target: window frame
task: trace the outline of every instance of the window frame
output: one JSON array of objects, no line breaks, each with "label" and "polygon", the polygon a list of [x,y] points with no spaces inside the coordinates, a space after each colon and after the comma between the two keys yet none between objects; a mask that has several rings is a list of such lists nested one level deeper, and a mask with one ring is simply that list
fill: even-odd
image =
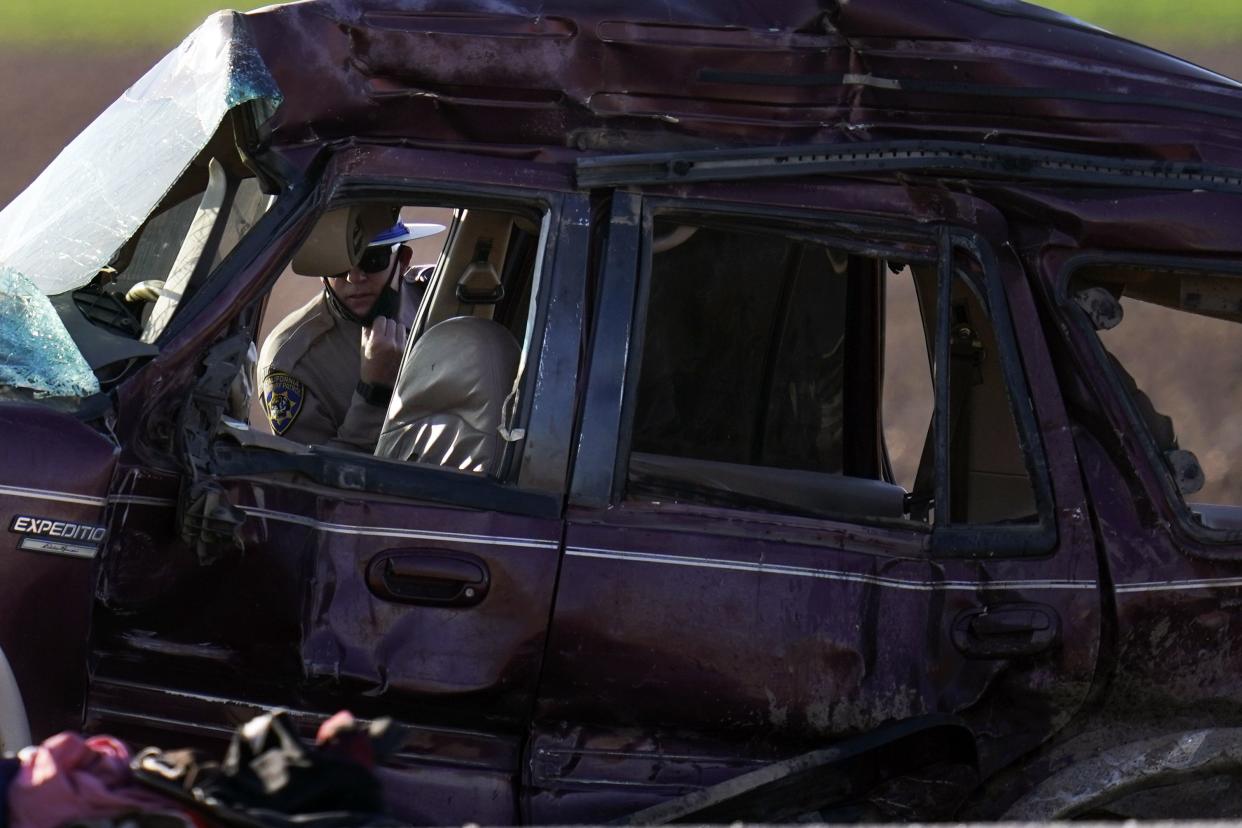
[{"label": "window frame", "polygon": [[[645,348],[647,313],[653,274],[651,244],[656,219],[670,216],[703,219],[758,219],[763,222],[757,229],[780,231],[786,239],[799,240],[796,228],[805,228],[802,239],[833,244],[837,248],[853,254],[867,255],[880,259],[890,256],[928,263],[934,262],[933,258],[912,257],[907,250],[882,245],[815,229],[834,218],[826,214],[813,218],[802,211],[773,209],[760,212],[740,205],[718,204],[707,205],[679,199],[649,198],[644,200],[638,279],[636,284],[634,324],[632,330],[630,367],[626,371],[619,436],[617,469],[614,475],[612,497],[614,503],[624,503],[638,394],[638,387]],[[842,512],[833,519],[849,520],[857,516]],[[881,518],[873,521],[882,525],[894,525],[894,520]],[[907,240],[928,241],[920,234],[912,234]],[[797,514],[796,509],[789,512],[763,512],[767,514]],[[858,225],[858,217],[851,217],[850,224]],[[902,520],[895,523],[906,525],[907,521]]]},{"label": "window frame", "polygon": [[[630,401],[623,415],[622,432],[625,443],[623,450],[627,458],[632,451],[634,424],[637,418],[638,396],[647,341],[647,326],[652,311],[651,296],[654,284],[653,257],[646,254],[638,283],[636,300],[640,309],[636,315],[633,354],[635,369],[626,379],[626,399]],[[703,230],[729,233],[732,228],[713,221],[714,216],[701,214],[683,215],[677,210],[654,210],[643,226],[647,240],[653,238],[657,221],[665,220],[674,225],[684,218]],[[790,273],[782,273],[777,279],[782,283],[772,321],[778,330],[767,330],[765,356],[770,358],[779,354],[781,342],[773,339],[773,335],[788,333],[783,317],[789,305],[784,291],[794,287]],[[791,245],[805,242],[795,233],[760,232],[753,235],[777,239]],[[844,442],[840,447],[840,462],[843,467],[851,465],[852,455],[862,453]],[[876,455],[860,465],[874,465],[878,471],[883,469],[879,450],[881,435],[873,434]],[[763,421],[771,412],[771,397],[758,405],[754,413],[757,421]],[[844,309],[848,313],[850,300],[858,298],[851,295],[846,285],[840,285]],[[775,366],[766,358],[761,369],[763,380],[770,380],[769,373]],[[850,423],[854,418],[850,400],[846,400],[843,423]],[[843,386],[849,385],[850,364],[842,364]],[[827,473],[850,477],[844,471]],[[865,338],[865,332],[858,332],[859,339]],[[739,462],[738,465],[763,465]],[[766,389],[769,384],[765,381],[760,385]],[[663,456],[678,457],[682,455],[668,454]],[[810,242],[815,245],[821,239],[815,239]],[[839,251],[845,247],[833,247]]]},{"label": "window frame", "polygon": [[[297,233],[299,245],[310,231],[312,224],[307,224],[300,233],[295,229],[311,216],[321,213],[319,202],[321,182],[317,170],[289,188],[282,190],[260,218],[208,275],[197,289],[187,296],[161,333],[155,344],[162,350],[195,324],[203,313],[209,310],[243,272],[263,257],[273,240]],[[262,287],[263,299],[269,293],[280,271]],[[289,264],[286,259],[280,270]]]},{"label": "window frame", "polygon": [[[597,341],[592,353],[592,386],[605,365],[625,371],[621,389],[589,399],[597,389],[589,386],[572,493],[574,505],[601,508],[624,506],[638,384],[645,344],[647,307],[652,273],[651,241],[656,217],[747,220],[755,230],[781,232],[796,239],[801,228],[805,239],[829,244],[856,255],[936,266],[938,274],[937,302],[946,302],[953,282],[943,276],[955,250],[969,253],[980,263],[984,284],[979,286],[1002,354],[1002,370],[1019,443],[1026,462],[1037,510],[1038,522],[1024,525],[936,524],[847,513],[819,516],[755,508],[702,506],[711,510],[729,509],[765,519],[809,526],[840,522],[906,530],[930,536],[929,553],[941,558],[1043,557],[1055,550],[1057,533],[1049,472],[996,258],[989,243],[978,234],[962,228],[923,225],[846,213],[703,201],[695,199],[618,193],[617,197],[642,204],[634,238],[620,240],[625,250],[608,249],[595,328],[617,334],[622,328],[627,333],[624,354],[611,354]],[[605,397],[618,405],[610,451],[591,444],[603,438],[606,428],[591,423],[592,411],[606,406]],[[948,314],[938,308],[935,347],[948,349]],[[947,417],[935,421],[938,457],[943,457],[948,443]],[[936,410],[940,410],[949,387],[936,378]],[[937,487],[947,486],[947,464],[937,462]],[[631,229],[619,221],[615,202],[611,235]],[[612,469],[599,468],[602,455],[611,455]],[[630,260],[634,266],[629,274],[622,271]],[[923,255],[915,252],[919,247],[930,250]],[[623,291],[629,301],[620,304]]]},{"label": "window frame", "polygon": [[[1055,551],[1058,536],[1049,467],[1027,382],[998,258],[989,240],[975,232],[947,226],[940,228],[941,245],[938,272],[935,348],[933,428],[935,432],[937,461],[935,471],[936,522],[932,545],[935,556],[944,558],[961,557],[972,558],[1045,556]],[[938,459],[950,457],[950,425],[948,416],[951,381],[942,383],[938,366],[951,365],[950,320],[953,282],[959,275],[979,293],[996,341],[1009,408],[1035,502],[1037,521],[1033,524],[959,524],[941,520],[951,514],[950,463]],[[958,252],[971,256],[979,264],[982,285],[967,273],[959,273],[953,263]]]},{"label": "window frame", "polygon": [[[1054,296],[1059,313],[1081,337],[1094,364],[1087,367],[1103,375],[1113,398],[1119,402],[1127,426],[1136,437],[1142,460],[1157,481],[1159,498],[1173,514],[1175,526],[1188,537],[1210,548],[1186,551],[1211,560],[1237,560],[1237,554],[1223,553],[1218,547],[1227,546],[1237,547],[1242,541],[1242,532],[1208,527],[1196,521],[1188,503],[1178,488],[1162,457],[1154,438],[1116,371],[1111,365],[1103,342],[1071,294],[1070,285],[1080,272],[1099,265],[1116,265],[1157,270],[1186,272],[1242,278],[1242,262],[1235,260],[1211,260],[1198,258],[1096,250],[1075,254],[1061,264],[1055,278]],[[1073,347],[1081,363],[1081,349]]]},{"label": "window frame", "polygon": [[[132,337],[96,323],[81,308],[79,295],[89,284],[49,297],[85,359],[89,350],[96,356],[101,349],[112,358],[92,369],[98,377],[102,368],[115,366],[115,375],[100,377],[101,391],[70,405],[80,419],[91,420],[113,406],[113,394],[161,355],[239,272],[262,253],[262,240],[274,235],[271,226],[298,221],[314,191],[314,182],[304,181],[267,197],[272,199],[260,217],[219,260],[215,261],[226,225],[231,218],[237,192],[243,181],[262,181],[254,175],[235,177],[226,170],[226,191],[223,206],[212,223],[203,255],[195,262],[187,291],[154,341],[146,342],[141,329]],[[122,274],[127,274],[137,250],[153,222],[163,219],[173,210],[193,203],[184,232],[167,242],[176,246],[168,263],[169,269],[174,266],[179,249],[188,237],[207,186],[205,178],[203,189],[190,188],[168,204],[167,194],[112,257],[130,247]],[[174,183],[172,193],[193,171],[189,168]],[[158,274],[162,282],[169,274],[164,271]],[[109,353],[107,343],[114,343]]]},{"label": "window frame", "polygon": [[[247,312],[264,304],[274,284],[311,231],[318,216],[334,208],[361,201],[387,200],[403,203],[461,207],[480,206],[537,214],[544,231],[535,266],[541,269],[537,293],[532,292],[528,342],[522,342],[524,355],[523,384],[513,422],[514,431],[525,431],[497,478],[393,460],[322,446],[312,446],[308,452],[290,453],[211,438],[210,471],[228,477],[295,473],[346,497],[364,493],[545,518],[562,514],[565,459],[558,479],[556,439],[531,449],[532,436],[551,426],[550,404],[536,401],[550,381],[541,375],[540,364],[549,346],[553,303],[556,307],[556,347],[578,347],[566,341],[566,326],[580,328],[581,318],[568,319],[575,305],[565,302],[567,267],[574,257],[562,249],[566,235],[564,225],[573,211],[573,193],[439,180],[399,179],[363,174],[338,179],[315,190],[288,223],[263,238],[263,248],[282,235],[290,252],[259,278],[256,295],[234,314],[230,326],[248,327],[251,338],[257,333],[258,313],[247,326]],[[259,225],[229,254],[239,265],[208,284],[220,291],[254,260],[239,250],[258,235]],[[199,308],[189,307],[179,316],[184,326]],[[274,220],[275,205],[261,221]]]}]

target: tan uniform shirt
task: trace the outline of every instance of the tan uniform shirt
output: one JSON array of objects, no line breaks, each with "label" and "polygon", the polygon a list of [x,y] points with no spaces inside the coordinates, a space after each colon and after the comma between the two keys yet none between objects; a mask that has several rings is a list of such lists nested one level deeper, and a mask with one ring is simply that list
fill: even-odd
[{"label": "tan uniform shirt", "polygon": [[303,443],[324,444],[373,453],[387,408],[371,405],[361,398],[355,390],[360,378],[361,326],[333,315],[321,292],[316,298],[281,321],[264,342],[256,368],[257,384],[272,433]]}]

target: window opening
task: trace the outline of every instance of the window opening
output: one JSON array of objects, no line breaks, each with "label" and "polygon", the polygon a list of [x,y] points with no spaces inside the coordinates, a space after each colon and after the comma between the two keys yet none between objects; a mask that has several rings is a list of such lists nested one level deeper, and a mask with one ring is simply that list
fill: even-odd
[{"label": "window opening", "polygon": [[526,277],[532,272],[539,247],[538,227],[525,228],[520,226],[515,228],[506,251],[501,279],[505,297],[497,305],[495,319],[507,327],[515,337],[522,337],[529,310],[533,280]]},{"label": "window opening", "polygon": [[[692,502],[816,515],[908,520],[926,524],[1011,524],[1038,520],[1038,509],[984,295],[976,287],[980,268],[969,259],[957,263],[945,288],[949,324],[938,326],[939,270],[933,263],[894,264],[802,235],[656,218],[653,228],[641,364],[634,402],[626,489],[630,498]],[[933,426],[934,352],[939,337],[943,339],[947,452],[937,452]],[[936,511],[937,461],[946,473],[947,508]]]},{"label": "window opening", "polygon": [[[462,473],[504,476],[507,457],[505,402],[523,378],[522,353],[531,346],[530,318],[548,225],[538,210],[495,205],[397,204],[376,200],[341,207],[322,216],[272,290],[261,321],[249,422],[263,445],[294,452],[316,445],[396,461],[417,463]],[[365,239],[362,252],[350,265],[350,240]],[[380,261],[375,247],[383,251],[383,269],[363,270]]]},{"label": "window opening", "polygon": [[258,178],[246,178],[239,181],[222,230],[221,239],[214,253],[211,266],[213,270],[219,266],[273,205],[276,197],[262,192]]},{"label": "window opening", "polygon": [[978,524],[1035,522],[1038,518],[1037,505],[1002,368],[997,341],[982,292],[975,287],[979,269],[971,262],[972,275],[959,268],[954,273],[950,300],[949,339],[949,445],[950,523]]},{"label": "window opening", "polygon": [[[833,268],[824,248],[809,252],[782,238],[705,229],[683,244],[654,257],[648,306],[647,337],[636,409],[633,446],[636,451],[706,460],[840,473],[844,472],[841,429],[844,334],[844,282],[824,278]],[[722,404],[729,399],[756,401],[736,408]]]},{"label": "window opening", "polygon": [[73,302],[91,323],[118,335],[136,339],[141,336],[144,322],[159,295],[157,289],[166,280],[196,212],[202,193],[196,193],[153,217],[140,230],[128,251],[133,251],[125,262],[115,260],[98,282],[73,292]]},{"label": "window opening", "polygon": [[[935,333],[934,320],[931,328],[925,328],[915,267],[891,262],[886,282],[885,315],[883,416],[884,430],[892,481],[911,492],[929,432],[934,404],[934,393],[929,349]],[[920,266],[921,278],[933,285],[936,277],[935,268]],[[930,299],[933,310],[935,300],[933,292]]]},{"label": "window opening", "polygon": [[262,193],[257,178],[237,176],[250,174],[234,159],[224,163],[206,154],[192,165],[142,225],[88,284],[52,298],[52,303],[105,391],[128,376],[143,358],[159,353],[155,344],[186,300],[210,280],[222,262],[274,203],[274,197]]},{"label": "window opening", "polygon": [[1242,437],[1232,425],[1233,414],[1242,404],[1242,277],[1235,275],[1130,266],[1094,266],[1079,272],[1071,282],[1070,294],[1099,338],[1108,361],[1130,403],[1138,427],[1149,437],[1171,489],[1187,502],[1195,521],[1208,528],[1242,529]]},{"label": "window opening", "polygon": [[875,360],[875,325],[861,318],[876,313],[876,260],[852,255],[824,244],[768,233],[656,220],[654,228],[642,361],[635,402],[629,471],[630,493],[728,505],[739,504],[820,514],[863,512],[896,519],[903,515],[904,490],[879,478],[881,449],[875,427],[878,391],[851,380],[851,359]]}]

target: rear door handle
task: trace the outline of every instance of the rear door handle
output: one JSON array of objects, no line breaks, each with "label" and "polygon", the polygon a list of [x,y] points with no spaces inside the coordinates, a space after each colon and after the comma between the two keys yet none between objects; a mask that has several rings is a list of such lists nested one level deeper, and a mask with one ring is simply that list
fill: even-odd
[{"label": "rear door handle", "polygon": [[1034,603],[1015,603],[970,609],[959,614],[952,624],[952,639],[955,647],[968,658],[987,659],[1000,659],[1034,655],[1050,649],[1057,641],[1059,634],[1059,616],[1051,606]]},{"label": "rear door handle", "polygon": [[367,584],[372,593],[385,601],[440,607],[468,607],[478,604],[485,598],[490,586],[490,575],[487,565],[482,559],[466,553],[437,550],[399,549],[382,552],[371,561],[367,569]]}]

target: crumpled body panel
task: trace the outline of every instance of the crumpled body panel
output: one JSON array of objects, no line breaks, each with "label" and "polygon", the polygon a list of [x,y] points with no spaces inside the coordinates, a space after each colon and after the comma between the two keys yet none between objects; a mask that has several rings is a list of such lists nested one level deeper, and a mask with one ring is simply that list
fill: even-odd
[{"label": "crumpled body panel", "polygon": [[315,0],[252,13],[254,36],[288,100],[269,125],[274,145],[296,145],[354,136],[446,146],[490,145],[489,150],[555,158],[584,151],[623,152],[734,146],[782,146],[940,137],[1002,145],[1055,147],[1108,155],[1237,164],[1239,84],[1221,76],[1037,6],[1010,2],[838,2],[789,0],[776,4],[616,2],[503,2],[379,0]]}]

